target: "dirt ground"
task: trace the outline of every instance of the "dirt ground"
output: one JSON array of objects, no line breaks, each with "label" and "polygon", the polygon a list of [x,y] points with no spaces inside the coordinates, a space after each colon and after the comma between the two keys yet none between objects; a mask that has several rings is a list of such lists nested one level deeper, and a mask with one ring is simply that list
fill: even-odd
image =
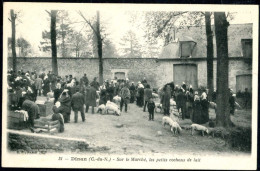
[{"label": "dirt ground", "polygon": [[[155,113],[154,121],[148,121],[148,112],[143,112],[142,108],[137,107],[135,104],[130,104],[127,114],[123,111],[120,117],[112,114],[97,114],[85,113],[86,121],[82,122],[80,114],[79,113],[78,123],[74,123],[74,112],[71,113],[71,122],[65,124],[65,133],[55,133],[56,136],[65,137],[86,139],[90,146],[101,147],[105,147],[103,151],[96,152],[94,153],[111,154],[146,154],[148,153],[152,155],[163,154],[190,153],[194,155],[206,154],[223,155],[237,155],[250,154],[243,152],[233,150],[227,145],[225,145],[225,141],[223,139],[209,136],[202,136],[198,133],[192,136],[190,130],[183,130],[181,135],[173,135],[169,126],[163,127],[162,124],[162,120],[163,114]],[[251,111],[240,110],[235,112],[235,117],[231,116],[232,121],[236,124],[247,126],[251,126]],[[210,118],[215,116],[215,111],[210,108]]]}]

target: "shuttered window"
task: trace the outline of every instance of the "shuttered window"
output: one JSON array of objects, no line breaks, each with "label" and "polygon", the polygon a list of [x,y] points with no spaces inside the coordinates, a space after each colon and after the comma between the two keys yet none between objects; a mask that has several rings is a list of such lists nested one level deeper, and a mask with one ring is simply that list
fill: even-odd
[{"label": "shuttered window", "polygon": [[252,58],[252,39],[241,39],[242,49],[242,53],[243,57],[250,58]]}]

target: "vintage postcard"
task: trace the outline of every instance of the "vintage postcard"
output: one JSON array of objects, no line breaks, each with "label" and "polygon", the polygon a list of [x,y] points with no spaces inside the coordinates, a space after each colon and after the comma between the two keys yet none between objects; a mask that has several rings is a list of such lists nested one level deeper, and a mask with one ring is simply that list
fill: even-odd
[{"label": "vintage postcard", "polygon": [[259,8],[254,5],[198,5],[164,4],[110,4],[76,3],[34,3],[4,2],[3,26],[2,133],[2,167],[55,168],[117,168],[140,169],[217,169],[240,170],[256,169],[257,165],[258,56]]}]

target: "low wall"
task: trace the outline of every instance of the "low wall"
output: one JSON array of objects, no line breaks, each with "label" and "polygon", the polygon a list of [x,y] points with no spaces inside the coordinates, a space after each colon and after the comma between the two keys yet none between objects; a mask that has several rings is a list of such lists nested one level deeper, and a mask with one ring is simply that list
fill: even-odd
[{"label": "low wall", "polygon": [[67,151],[76,152],[80,152],[89,151],[89,144],[84,141],[85,140],[67,138],[63,138],[55,136],[37,134],[21,132],[17,131],[8,131],[8,150],[11,151],[15,151],[18,153],[40,153],[61,152]]}]

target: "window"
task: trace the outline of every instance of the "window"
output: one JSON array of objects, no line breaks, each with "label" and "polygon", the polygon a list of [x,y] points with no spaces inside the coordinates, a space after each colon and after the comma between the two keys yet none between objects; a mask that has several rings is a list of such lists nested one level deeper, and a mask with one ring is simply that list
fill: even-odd
[{"label": "window", "polygon": [[184,58],[191,57],[192,55],[192,53],[195,47],[196,43],[192,41],[182,41],[184,42],[180,42],[181,57]]},{"label": "window", "polygon": [[242,49],[242,53],[243,57],[250,58],[252,58],[252,39],[241,39]]}]

